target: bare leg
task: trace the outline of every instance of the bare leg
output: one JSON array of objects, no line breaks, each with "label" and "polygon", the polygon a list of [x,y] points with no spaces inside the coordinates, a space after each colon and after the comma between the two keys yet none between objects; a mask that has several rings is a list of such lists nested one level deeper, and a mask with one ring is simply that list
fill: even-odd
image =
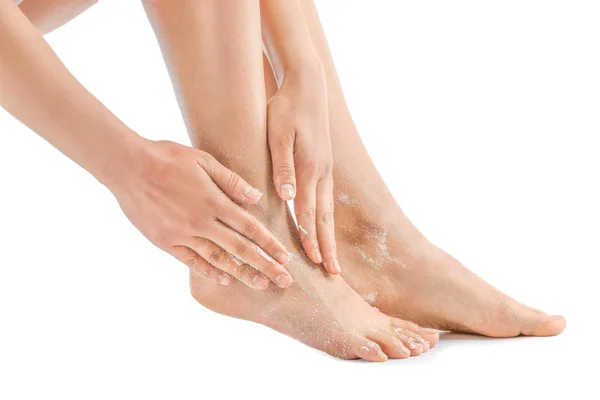
[{"label": "bare leg", "polygon": [[43,35],[56,29],[70,21],[95,4],[99,0],[79,0],[75,1],[71,0],[25,0],[18,5],[21,10]]},{"label": "bare leg", "polygon": [[[503,294],[467,269],[455,259],[433,245],[420,233],[403,213],[374,167],[361,141],[346,104],[331,55],[314,5],[312,0],[301,0],[305,18],[318,53],[324,66],[328,87],[330,130],[333,144],[336,209],[336,234],[344,279],[361,295],[387,314],[411,320],[422,325],[441,329],[474,332],[484,335],[506,337],[520,334],[544,336],[559,334],[566,327],[564,318],[551,316],[523,305]],[[272,94],[275,84],[269,71],[266,85]]]},{"label": "bare leg", "polygon": [[[422,330],[413,324],[388,317],[368,305],[338,276],[329,276],[304,257],[294,224],[284,203],[280,201],[273,188],[266,133],[266,108],[258,0],[181,0],[176,2],[155,0],[144,3],[162,46],[188,127],[193,144],[207,151],[266,193],[260,203],[247,209],[265,223],[282,241],[292,254],[292,260],[286,266],[294,278],[294,283],[286,290],[276,289],[274,285],[263,291],[252,290],[237,282],[226,289],[199,275],[191,275],[191,293],[200,303],[220,313],[261,323],[298,339],[311,346],[343,358],[361,358],[383,362],[387,357],[404,358],[410,354],[420,354],[437,341],[437,333]],[[213,261],[225,259],[228,255],[220,254]],[[429,342],[419,343],[421,337]]]}]

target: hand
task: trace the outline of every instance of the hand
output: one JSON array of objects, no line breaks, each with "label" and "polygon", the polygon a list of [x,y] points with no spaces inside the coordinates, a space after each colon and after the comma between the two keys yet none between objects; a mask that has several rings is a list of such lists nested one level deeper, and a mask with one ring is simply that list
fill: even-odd
[{"label": "hand", "polygon": [[246,204],[255,204],[261,199],[262,193],[216,161],[214,157],[203,151],[166,141],[160,142],[145,141],[142,151],[136,153],[126,167],[121,169],[121,176],[107,185],[114,194],[127,217],[150,241],[188,266],[191,270],[202,274],[223,285],[230,285],[234,278],[255,289],[265,289],[271,281],[283,289],[291,284],[291,277],[281,264],[285,264],[289,257],[285,248],[260,222],[232,200]]},{"label": "hand", "polygon": [[317,67],[312,74],[302,74],[286,73],[279,91],[268,104],[268,140],[272,158],[274,183],[279,196],[285,201],[294,199],[294,206],[300,236],[304,249],[312,261],[318,264],[323,263],[327,271],[332,274],[340,274],[340,267],[337,260],[333,214],[334,210],[331,142],[329,132],[328,111],[325,79],[321,69]]}]

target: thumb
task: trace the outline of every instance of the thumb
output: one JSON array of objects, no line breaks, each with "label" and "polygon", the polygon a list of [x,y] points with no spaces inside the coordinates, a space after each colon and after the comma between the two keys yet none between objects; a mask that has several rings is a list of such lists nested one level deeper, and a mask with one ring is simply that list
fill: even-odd
[{"label": "thumb", "polygon": [[219,163],[212,155],[206,154],[202,158],[198,159],[198,163],[205,171],[222,191],[232,199],[241,203],[252,204],[256,204],[262,197],[263,193],[248,183],[237,174]]},{"label": "thumb", "polygon": [[286,201],[293,200],[296,195],[296,184],[294,158],[294,134],[293,131],[290,133],[283,133],[281,134],[270,132],[269,138],[273,138],[272,144],[270,140],[270,150],[272,159],[273,171],[273,178],[276,190],[282,200]]}]

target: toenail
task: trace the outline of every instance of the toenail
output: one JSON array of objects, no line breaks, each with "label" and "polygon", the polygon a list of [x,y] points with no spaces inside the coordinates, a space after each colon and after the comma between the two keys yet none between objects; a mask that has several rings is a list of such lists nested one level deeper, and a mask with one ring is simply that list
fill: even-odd
[{"label": "toenail", "polygon": [[378,347],[375,343],[371,341],[367,341],[367,343],[366,344],[368,348],[372,349],[376,349]]},{"label": "toenail", "polygon": [[408,347],[411,349],[416,349],[418,347],[422,347],[422,345],[418,343],[415,343],[415,339],[411,337],[411,338],[408,339]]},{"label": "toenail", "polygon": [[396,327],[395,332],[399,334],[400,333],[405,329],[402,328],[397,328]]},{"label": "toenail", "polygon": [[275,281],[277,285],[281,288],[286,288],[291,284],[291,280],[289,276],[285,274],[280,274],[276,276]]},{"label": "toenail", "polygon": [[429,328],[423,328],[422,331],[423,332],[427,334],[435,334],[437,331],[433,329]]},{"label": "toenail", "polygon": [[407,336],[403,334],[399,334],[398,338],[403,341],[407,341],[409,339],[408,336]]},{"label": "toenail", "polygon": [[417,343],[418,342],[420,344],[424,344],[425,342],[423,338],[419,336],[418,335],[415,339]]}]

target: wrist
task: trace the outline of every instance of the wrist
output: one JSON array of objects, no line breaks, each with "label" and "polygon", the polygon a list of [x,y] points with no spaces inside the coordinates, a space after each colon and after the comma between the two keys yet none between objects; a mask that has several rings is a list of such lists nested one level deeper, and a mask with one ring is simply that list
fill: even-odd
[{"label": "wrist", "polygon": [[282,87],[284,84],[298,86],[306,86],[315,90],[319,89],[321,86],[325,88],[325,75],[323,66],[319,59],[304,59],[294,63],[290,63],[282,69],[284,70],[279,83]]},{"label": "wrist", "polygon": [[304,55],[290,56],[277,60],[273,60],[273,69],[279,84],[286,80],[303,81],[311,81],[324,79],[324,68],[320,60],[315,53],[314,55],[302,54]]},{"label": "wrist", "polygon": [[106,186],[109,190],[113,191],[119,187],[125,186],[137,176],[141,175],[143,168],[152,159],[150,148],[152,141],[145,138],[130,130],[120,141],[119,146],[112,147],[109,154],[104,160],[101,166],[95,176],[99,182]]}]

